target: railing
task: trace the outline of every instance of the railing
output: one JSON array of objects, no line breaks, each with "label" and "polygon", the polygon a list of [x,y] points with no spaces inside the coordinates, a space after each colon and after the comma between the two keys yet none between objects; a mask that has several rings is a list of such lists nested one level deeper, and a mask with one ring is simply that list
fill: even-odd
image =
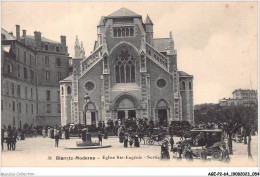
[{"label": "railing", "polygon": [[147,44],[146,47],[146,53],[149,57],[150,58],[156,63],[160,65],[158,66],[160,66],[166,70],[169,71],[169,63],[168,65],[169,61],[168,58],[167,58],[151,46],[152,45]]},{"label": "railing", "polygon": [[96,49],[93,53],[82,62],[82,72],[84,73],[97,63],[97,60],[98,62],[101,58],[102,54],[102,46],[100,46],[100,47]]}]

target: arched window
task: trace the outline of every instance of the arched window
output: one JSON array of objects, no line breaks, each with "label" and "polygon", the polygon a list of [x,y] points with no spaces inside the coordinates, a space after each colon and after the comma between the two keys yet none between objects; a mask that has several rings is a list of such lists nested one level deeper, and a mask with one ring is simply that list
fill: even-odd
[{"label": "arched window", "polygon": [[130,36],[133,36],[133,33],[134,31],[132,27],[130,29]]},{"label": "arched window", "polygon": [[62,87],[61,90],[61,95],[64,95],[64,87]]},{"label": "arched window", "polygon": [[189,90],[192,90],[192,85],[190,81],[189,84]]},{"label": "arched window", "polygon": [[115,69],[116,79],[116,83],[131,83],[135,82],[135,60],[133,56],[129,51],[125,50],[121,50],[117,55],[115,59]]},{"label": "arched window", "polygon": [[121,37],[121,29],[119,27],[118,32],[118,37]]},{"label": "arched window", "polygon": [[126,36],[129,36],[129,28],[126,28]]},{"label": "arched window", "polygon": [[114,37],[117,37],[117,28],[114,28]]},{"label": "arched window", "polygon": [[185,83],[184,80],[181,84],[181,90],[185,90]]},{"label": "arched window", "polygon": [[125,28],[122,28],[122,37],[126,36],[125,35]]},{"label": "arched window", "polygon": [[104,58],[104,69],[108,69],[108,61],[106,55]]},{"label": "arched window", "polygon": [[67,88],[67,94],[71,94],[71,87],[69,85]]}]

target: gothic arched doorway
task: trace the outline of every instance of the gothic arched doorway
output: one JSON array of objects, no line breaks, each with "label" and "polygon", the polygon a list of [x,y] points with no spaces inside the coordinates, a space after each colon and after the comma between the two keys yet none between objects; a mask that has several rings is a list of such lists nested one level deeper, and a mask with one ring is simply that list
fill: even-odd
[{"label": "gothic arched doorway", "polygon": [[91,102],[90,102],[86,104],[83,111],[83,124],[86,125],[92,125],[96,126],[97,116],[97,112],[95,104]]},{"label": "gothic arched doorway", "polygon": [[136,118],[137,105],[138,105],[136,98],[133,97],[133,96],[125,94],[126,95],[121,95],[120,97],[116,99],[114,106],[117,119],[123,120],[129,118]]},{"label": "gothic arched doorway", "polygon": [[168,104],[165,100],[161,99],[163,100],[159,100],[156,106],[156,112],[158,119],[160,125],[164,125],[167,126],[168,122],[168,117],[169,109]]}]

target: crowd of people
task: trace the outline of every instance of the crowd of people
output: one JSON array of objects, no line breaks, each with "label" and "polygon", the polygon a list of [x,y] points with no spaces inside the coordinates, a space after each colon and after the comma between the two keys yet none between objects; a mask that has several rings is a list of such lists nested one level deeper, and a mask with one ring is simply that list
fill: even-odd
[{"label": "crowd of people", "polygon": [[16,143],[18,139],[19,141],[18,135],[20,136],[20,140],[25,140],[25,135],[23,130],[22,129],[18,129],[17,131],[16,127],[14,127],[12,128],[10,124],[9,124],[7,128],[5,127],[7,126],[3,126],[3,128],[1,130],[1,146],[3,151],[4,149],[4,143],[8,144],[7,145],[7,150],[15,150],[16,148]]},{"label": "crowd of people", "polygon": [[[143,141],[145,145],[146,142],[144,137],[151,137],[155,134],[158,134],[158,140],[159,136],[158,132],[167,131],[167,133],[170,137],[169,140],[165,139],[161,145],[161,159],[169,159],[171,151],[175,157],[179,159],[186,159],[191,160],[195,157],[198,157],[198,154],[193,153],[190,145],[183,145],[179,144],[176,146],[174,146],[174,141],[173,136],[176,130],[176,126],[172,122],[166,130],[164,128],[158,119],[153,120],[150,121],[146,118],[127,118],[129,119],[115,120],[109,120],[105,123],[104,121],[99,121],[97,126],[86,126],[79,124],[78,125],[72,124],[68,124],[64,126],[47,126],[41,127],[40,132],[33,128],[29,126],[25,129],[20,129],[16,130],[16,128],[9,125],[6,129],[5,125],[2,129],[1,134],[2,138],[1,139],[2,151],[4,148],[4,142],[6,142],[8,150],[15,150],[16,144],[16,140],[24,140],[27,134],[33,134],[35,137],[38,132],[44,138],[50,138],[55,140],[55,147],[59,147],[59,139],[63,139],[67,140],[70,139],[70,136],[77,136],[82,139],[83,134],[83,130],[86,128],[92,132],[98,131],[97,137],[101,146],[103,139],[108,139],[108,135],[118,136],[119,141],[123,146],[125,148],[140,147],[140,142]],[[200,123],[193,126],[187,126],[183,127],[179,124],[179,132],[180,140],[186,139],[185,131],[193,128],[202,129],[219,129],[223,128],[224,124],[220,124],[210,123],[206,124],[204,123]],[[229,160],[229,154],[227,148],[223,146],[222,149],[222,159]],[[200,160],[207,160],[207,155],[206,148],[202,148],[200,156]],[[158,130],[157,133],[153,131]]]}]

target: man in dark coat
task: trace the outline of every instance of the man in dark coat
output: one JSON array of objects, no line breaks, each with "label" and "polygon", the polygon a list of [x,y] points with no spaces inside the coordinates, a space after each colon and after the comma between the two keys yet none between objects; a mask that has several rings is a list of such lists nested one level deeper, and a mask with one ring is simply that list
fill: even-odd
[{"label": "man in dark coat", "polygon": [[15,150],[16,146],[17,134],[17,132],[14,126],[13,128],[12,141],[11,142],[12,150]]},{"label": "man in dark coat", "polygon": [[124,137],[124,147],[127,148],[128,146],[128,136],[126,134]]},{"label": "man in dark coat", "polygon": [[2,150],[4,150],[4,137],[5,139],[4,134],[5,131],[2,127],[1,132],[1,142]]},{"label": "man in dark coat", "polygon": [[100,145],[102,146],[102,135],[100,130],[98,133],[98,137]]},{"label": "man in dark coat", "polygon": [[230,160],[229,154],[228,150],[225,145],[223,145],[222,150],[222,161],[227,162],[231,161]]},{"label": "man in dark coat", "polygon": [[170,159],[168,148],[168,142],[166,141],[164,141],[161,146],[161,159]]},{"label": "man in dark coat", "polygon": [[173,137],[172,135],[170,139],[171,151],[173,151],[173,147],[174,143]]},{"label": "man in dark coat", "polygon": [[108,128],[106,126],[104,129],[104,139],[108,139]]},{"label": "man in dark coat", "polygon": [[12,150],[12,135],[13,137],[12,133],[13,135],[12,131],[8,131],[8,136],[6,142],[7,142],[7,146],[8,150]]},{"label": "man in dark coat", "polygon": [[207,156],[206,149],[204,148],[202,148],[202,150],[200,154],[200,157],[202,161],[206,161],[207,160]]},{"label": "man in dark coat", "polygon": [[55,140],[55,147],[58,147],[59,139],[60,138],[59,133],[56,133],[55,138],[54,136]]}]

